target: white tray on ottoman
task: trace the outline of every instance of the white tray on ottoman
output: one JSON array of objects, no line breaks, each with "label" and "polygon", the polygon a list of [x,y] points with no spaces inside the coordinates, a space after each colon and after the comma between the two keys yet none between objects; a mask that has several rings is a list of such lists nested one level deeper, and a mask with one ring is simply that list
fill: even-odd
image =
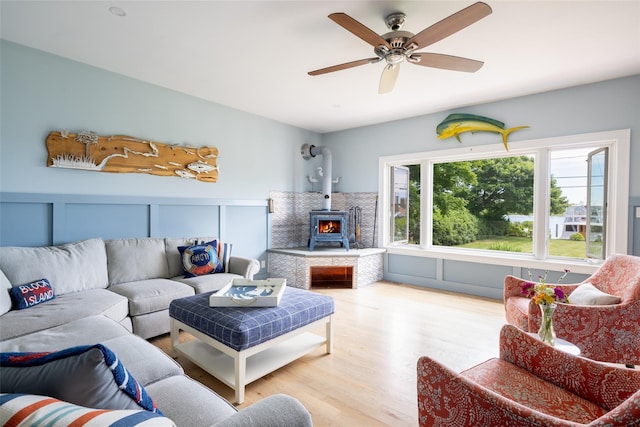
[{"label": "white tray on ottoman", "polygon": [[282,278],[271,278],[263,280],[252,280],[243,278],[234,279],[223,288],[212,294],[209,299],[209,307],[232,307],[236,306],[247,307],[269,307],[278,306],[284,292],[286,285],[286,279]]}]

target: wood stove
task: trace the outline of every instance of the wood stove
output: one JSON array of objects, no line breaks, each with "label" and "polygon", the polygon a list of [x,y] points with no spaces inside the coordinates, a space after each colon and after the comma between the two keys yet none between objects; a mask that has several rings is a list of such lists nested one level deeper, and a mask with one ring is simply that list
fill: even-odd
[{"label": "wood stove", "polygon": [[343,211],[318,210],[310,212],[310,231],[309,248],[312,252],[317,242],[340,242],[343,247],[348,251],[349,250],[348,231],[348,222],[347,224],[348,211]]}]

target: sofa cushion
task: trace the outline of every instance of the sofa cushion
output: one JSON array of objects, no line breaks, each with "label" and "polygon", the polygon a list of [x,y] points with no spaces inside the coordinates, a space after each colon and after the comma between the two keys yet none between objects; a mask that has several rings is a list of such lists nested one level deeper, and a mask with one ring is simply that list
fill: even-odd
[{"label": "sofa cushion", "polygon": [[48,279],[57,295],[97,288],[106,288],[108,284],[107,261],[104,240],[97,238],[57,246],[43,247],[0,247],[0,268],[14,286],[39,280],[44,277]]},{"label": "sofa cushion", "polygon": [[85,317],[95,315],[104,315],[118,322],[128,317],[128,300],[122,296],[104,289],[91,289],[81,292],[75,292],[57,296],[54,300],[32,307],[27,310],[13,310],[1,316],[0,339],[4,340],[61,325]]},{"label": "sofa cushion", "polygon": [[86,427],[125,426],[129,427],[138,426],[176,427],[173,421],[159,414],[144,410],[108,410],[89,408],[76,405],[46,396],[26,394],[0,394],[0,410],[8,425],[19,427],[42,425],[53,427],[82,426]]},{"label": "sofa cushion", "polygon": [[[50,351],[57,351],[69,347],[92,344],[100,342],[107,342],[111,339],[124,336],[132,336],[129,331],[117,322],[102,315],[94,315],[80,318],[61,325],[5,340],[0,341],[0,352]],[[124,301],[126,307],[126,298],[113,294]],[[0,330],[4,331],[4,315],[2,321],[3,326]]]},{"label": "sofa cushion", "polygon": [[90,346],[77,346],[55,352],[37,353],[32,352],[24,353],[0,353],[0,381],[4,392],[46,395],[90,408],[109,409],[143,409],[156,413],[160,413],[155,403],[143,388],[128,371],[114,353],[103,345],[98,344]]},{"label": "sofa cushion", "polygon": [[161,335],[170,332],[169,309],[164,309],[166,310],[157,311],[150,313],[138,315],[131,318],[133,327],[133,332],[140,337],[147,339]]},{"label": "sofa cushion", "polygon": [[184,374],[182,367],[173,359],[163,352],[157,347],[139,336],[133,334],[129,334],[101,341],[104,345],[114,352],[141,385],[145,386],[171,376]]},{"label": "sofa cushion", "polygon": [[[211,426],[235,414],[237,410],[227,401],[221,398],[214,398],[219,396],[200,383],[188,377],[182,376],[173,376],[149,385],[145,388],[153,397],[157,404],[162,410],[164,415],[170,418],[179,426]],[[279,424],[283,426],[288,425],[285,419]],[[261,425],[259,420],[255,420],[255,425]]]},{"label": "sofa cushion", "polygon": [[44,279],[29,283],[12,287],[9,292],[15,309],[25,309],[37,305],[55,298],[55,294],[49,282],[45,277]]},{"label": "sofa cushion", "polygon": [[110,286],[109,290],[126,297],[129,301],[129,311],[130,317],[162,310],[167,309],[171,301],[178,298],[194,295],[193,288],[182,283],[167,279],[150,279],[118,284]]},{"label": "sofa cushion", "polygon": [[132,238],[128,239],[106,240],[106,249],[108,260],[108,276],[110,285],[157,278],[164,278],[168,277],[168,267],[164,239],[156,238]]},{"label": "sofa cushion", "polygon": [[577,287],[569,296],[569,303],[580,305],[606,305],[617,304],[621,302],[621,297],[615,295],[611,295],[599,290],[592,283],[584,283]]},{"label": "sofa cushion", "polygon": [[201,276],[191,277],[178,276],[171,279],[186,284],[194,288],[196,294],[216,291],[221,289],[228,284],[235,278],[243,278],[239,275],[230,273],[218,273]]},{"label": "sofa cushion", "polygon": [[12,287],[11,283],[2,270],[0,270],[0,315],[4,314],[12,309],[13,303],[9,292]]},{"label": "sofa cushion", "polygon": [[189,246],[197,244],[198,240],[194,238],[165,238],[165,246],[168,268],[168,277],[172,277],[180,275],[183,275],[183,268],[182,259],[178,249],[181,246]]},{"label": "sofa cushion", "polygon": [[181,256],[183,267],[183,272],[185,277],[192,277],[215,273],[219,263],[217,253],[215,247],[211,244],[198,244],[200,245],[182,246],[178,247]]}]

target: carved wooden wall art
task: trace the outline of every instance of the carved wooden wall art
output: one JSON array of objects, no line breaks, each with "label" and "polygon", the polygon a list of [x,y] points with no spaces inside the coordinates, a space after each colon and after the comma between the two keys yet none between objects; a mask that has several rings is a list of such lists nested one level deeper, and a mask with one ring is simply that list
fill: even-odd
[{"label": "carved wooden wall art", "polygon": [[92,132],[84,132],[73,134],[66,131],[54,131],[49,134],[46,140],[46,145],[49,153],[47,166],[119,173],[144,173],[165,176],[175,176],[207,182],[216,182],[218,175],[217,161],[218,149],[214,147],[196,147],[166,144],[123,135],[99,136]]}]

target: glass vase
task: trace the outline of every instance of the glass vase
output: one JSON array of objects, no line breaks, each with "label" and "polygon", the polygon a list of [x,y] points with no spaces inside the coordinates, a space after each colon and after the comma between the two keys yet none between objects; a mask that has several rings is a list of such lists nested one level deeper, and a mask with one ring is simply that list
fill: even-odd
[{"label": "glass vase", "polygon": [[554,345],[556,336],[553,325],[553,314],[556,308],[556,303],[550,304],[539,304],[541,311],[542,316],[541,319],[541,324],[538,333],[539,336],[542,341],[552,346]]}]

